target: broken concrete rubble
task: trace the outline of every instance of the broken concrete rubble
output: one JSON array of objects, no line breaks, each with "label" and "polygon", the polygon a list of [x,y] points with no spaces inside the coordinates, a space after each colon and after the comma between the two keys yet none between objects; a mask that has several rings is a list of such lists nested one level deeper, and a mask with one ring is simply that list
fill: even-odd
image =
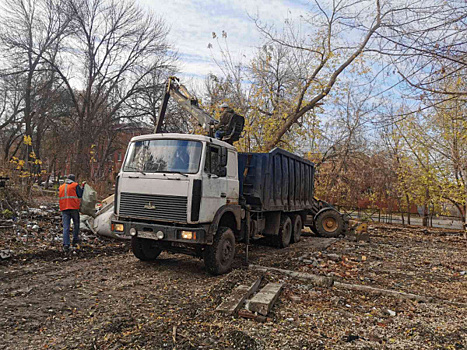
[{"label": "broken concrete rubble", "polygon": [[232,315],[237,313],[246,300],[253,294],[257,291],[261,282],[262,278],[259,278],[249,286],[245,285],[240,285],[235,288],[231,293],[216,309],[216,311]]},{"label": "broken concrete rubble", "polygon": [[282,284],[278,283],[268,283],[265,287],[260,290],[260,292],[255,295],[250,301],[248,307],[249,311],[258,313],[264,316],[268,314],[277,298],[278,298],[283,286]]},{"label": "broken concrete rubble", "polygon": [[12,251],[8,249],[6,250],[0,250],[0,258],[1,260],[5,260],[11,258],[12,252]]},{"label": "broken concrete rubble", "polygon": [[252,319],[258,322],[270,322],[274,319],[271,318],[256,314],[248,310],[242,309],[244,310],[240,310],[238,313],[239,316],[247,319]]}]

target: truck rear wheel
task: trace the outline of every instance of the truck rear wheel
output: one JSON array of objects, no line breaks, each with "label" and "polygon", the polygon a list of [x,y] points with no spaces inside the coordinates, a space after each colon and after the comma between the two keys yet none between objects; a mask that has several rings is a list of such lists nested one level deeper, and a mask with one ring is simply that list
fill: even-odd
[{"label": "truck rear wheel", "polygon": [[206,268],[208,272],[214,275],[224,274],[230,270],[235,256],[235,237],[231,229],[227,227],[220,227],[214,238],[214,243],[206,248],[204,258]]},{"label": "truck rear wheel", "polygon": [[300,241],[301,233],[303,226],[301,215],[297,214],[295,214],[292,219],[293,232],[292,233],[292,242],[295,243],[299,242]]},{"label": "truck rear wheel", "polygon": [[341,214],[334,210],[327,210],[319,214],[316,220],[315,226],[317,231],[320,236],[325,237],[337,237],[345,232],[345,224]]},{"label": "truck rear wheel", "polygon": [[133,253],[139,260],[144,261],[150,261],[155,260],[159,256],[162,251],[162,249],[158,246],[156,242],[152,240],[135,237],[131,237],[131,245]]},{"label": "truck rear wheel", "polygon": [[277,237],[277,244],[279,248],[283,248],[288,247],[291,241],[292,231],[292,222],[289,216],[285,215],[282,215],[281,220],[279,231],[279,233]]}]

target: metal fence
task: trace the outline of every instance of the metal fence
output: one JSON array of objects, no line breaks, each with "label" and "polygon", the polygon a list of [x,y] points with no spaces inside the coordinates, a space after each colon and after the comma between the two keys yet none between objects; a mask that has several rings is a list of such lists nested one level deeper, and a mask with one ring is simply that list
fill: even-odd
[{"label": "metal fence", "polygon": [[[357,219],[372,222],[376,222],[392,224],[407,224],[419,226],[423,226],[424,217],[417,213],[397,212],[388,212],[387,210],[383,210],[379,208],[373,209],[365,209],[342,206],[335,206],[341,213],[346,214],[352,219]],[[449,228],[447,229],[463,230],[464,224],[461,217],[430,214],[426,219],[428,227]]]}]

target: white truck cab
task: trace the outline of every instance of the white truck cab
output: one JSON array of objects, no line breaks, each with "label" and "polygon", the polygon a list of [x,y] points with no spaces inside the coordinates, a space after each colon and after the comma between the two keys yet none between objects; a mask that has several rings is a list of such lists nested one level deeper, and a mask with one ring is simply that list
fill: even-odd
[{"label": "white truck cab", "polygon": [[153,260],[163,250],[194,250],[197,255],[205,250],[205,245],[212,245],[215,234],[219,228],[222,220],[228,220],[230,227],[234,226],[240,232],[240,218],[238,168],[237,150],[230,144],[208,136],[168,133],[143,135],[132,138],[116,183],[115,212],[117,219],[112,224],[114,233],[133,236],[133,253],[142,260]]}]

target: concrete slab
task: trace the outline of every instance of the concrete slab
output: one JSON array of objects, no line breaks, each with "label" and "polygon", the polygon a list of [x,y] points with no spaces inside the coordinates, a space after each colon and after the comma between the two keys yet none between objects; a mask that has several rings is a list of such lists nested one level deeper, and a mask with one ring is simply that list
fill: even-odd
[{"label": "concrete slab", "polygon": [[266,316],[269,312],[277,299],[282,289],[283,285],[279,283],[269,283],[259,291],[249,302],[249,306],[248,307],[250,311]]},{"label": "concrete slab", "polygon": [[261,282],[262,278],[258,278],[256,281],[249,286],[244,285],[240,285],[233,289],[231,293],[216,309],[216,311],[231,315],[236,314],[241,307],[245,301],[247,299],[257,291]]}]

